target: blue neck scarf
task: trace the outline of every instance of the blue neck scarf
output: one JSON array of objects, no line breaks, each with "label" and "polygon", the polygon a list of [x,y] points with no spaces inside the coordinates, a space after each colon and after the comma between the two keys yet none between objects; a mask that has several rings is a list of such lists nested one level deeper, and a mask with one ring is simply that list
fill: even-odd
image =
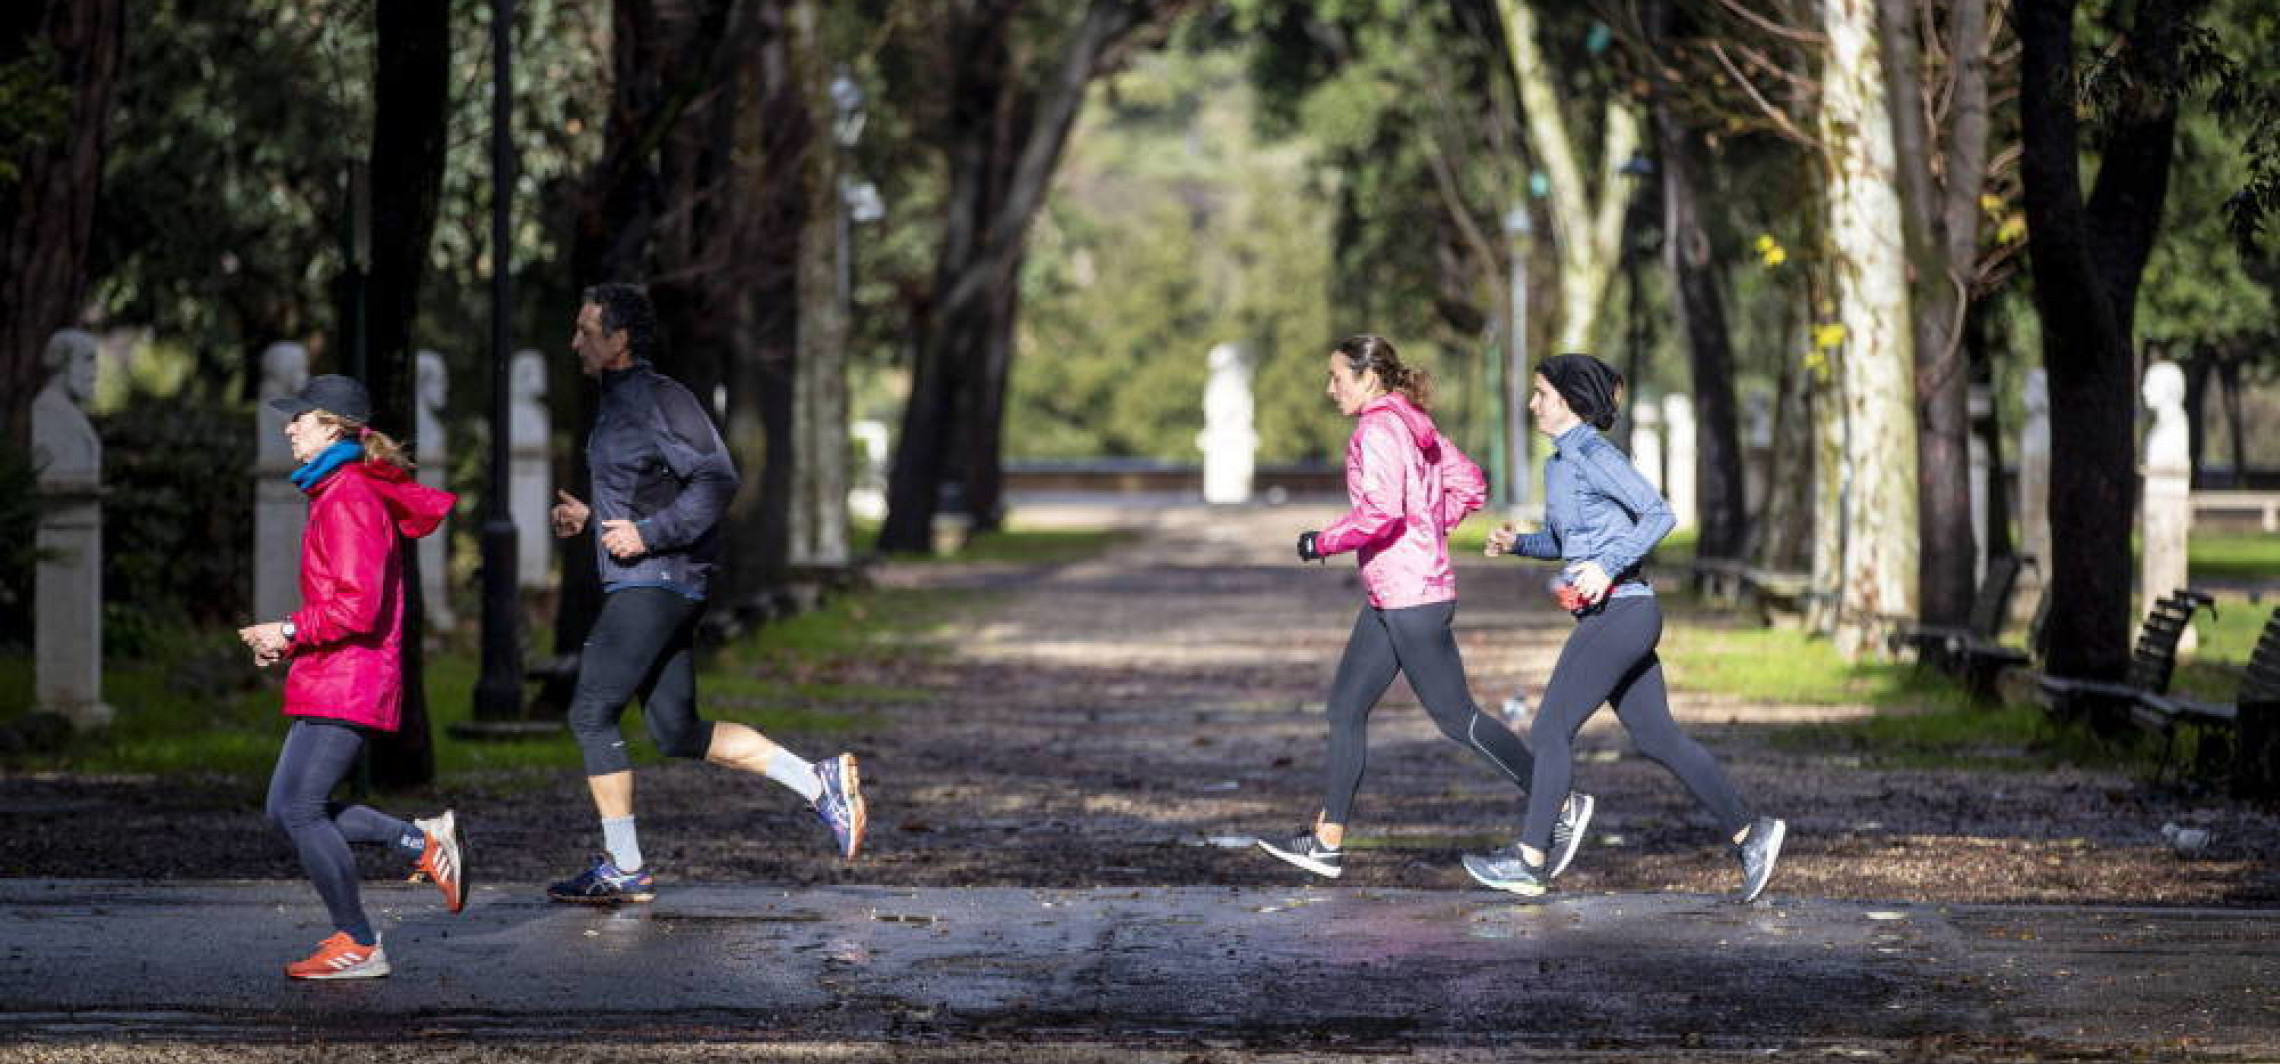
[{"label": "blue neck scarf", "polygon": [[305,493],[342,466],[363,457],[363,449],[360,444],[343,440],[334,444],[292,472],[290,478],[297,488]]}]

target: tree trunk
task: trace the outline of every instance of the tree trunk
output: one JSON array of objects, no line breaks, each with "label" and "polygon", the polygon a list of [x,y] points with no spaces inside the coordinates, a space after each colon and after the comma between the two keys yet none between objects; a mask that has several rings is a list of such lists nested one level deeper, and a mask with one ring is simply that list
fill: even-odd
[{"label": "tree trunk", "polygon": [[[695,17],[679,6],[668,12],[658,0],[615,0],[612,19],[612,96],[604,130],[605,149],[583,183],[570,255],[573,290],[608,281],[639,282],[649,277],[665,204],[660,160],[664,142],[700,95],[716,87],[733,0],[717,0]],[[602,602],[591,532],[559,541],[562,577],[554,625],[554,666],[531,705],[557,713],[567,708],[576,683],[577,660]],[[597,391],[590,385],[580,388],[577,402],[557,405],[557,428],[578,443],[565,476],[558,479],[574,497],[590,500],[591,482],[582,451],[597,408]],[[713,396],[708,386],[695,394],[709,405]]]},{"label": "tree trunk", "polygon": [[2136,494],[2134,309],[2139,281],[2159,223],[2175,141],[2177,65],[2185,5],[2177,0],[2144,0],[2115,59],[2127,87],[2107,126],[2099,176],[2088,203],[2082,199],[2074,58],[2075,0],[2020,0],[2013,12],[2021,45],[2022,177],[2035,293],[2049,383],[2052,430],[2050,524],[2065,534],[2053,537],[2045,670],[2057,676],[2114,680],[2126,673],[2132,624],[2130,539]]},{"label": "tree trunk", "polygon": [[[394,0],[376,7],[375,115],[369,170],[371,177],[371,268],[365,296],[366,385],[373,399],[375,424],[383,431],[407,435],[414,422],[416,369],[411,333],[418,316],[418,296],[437,215],[447,157],[451,25],[449,0]],[[424,682],[424,620],[414,592],[404,619],[402,724],[396,732],[379,734],[373,745],[372,772],[374,784],[392,789],[423,784],[434,778],[434,752],[429,732]],[[416,589],[418,582],[417,551],[404,543],[405,581]]]},{"label": "tree trunk", "polygon": [[846,357],[850,319],[839,277],[843,247],[839,152],[828,132],[834,128],[833,69],[819,34],[819,0],[793,0],[789,22],[793,76],[811,131],[799,168],[805,211],[799,227],[796,276],[798,318],[792,456],[791,560],[800,566],[845,567],[850,559],[848,539],[849,444]]},{"label": "tree trunk", "polygon": [[1830,169],[1827,236],[1843,338],[1838,364],[1840,408],[1832,413],[1842,419],[1844,548],[1838,593],[1836,642],[1850,660],[1883,653],[1884,636],[1903,619],[1915,616],[1918,545],[1916,447],[1907,273],[1892,135],[1873,0],[1830,0],[1823,8],[1829,44],[1820,127]]},{"label": "tree trunk", "polygon": [[[1703,223],[1697,194],[1703,169],[1698,138],[1681,123],[1672,106],[1669,87],[1657,85],[1652,106],[1652,120],[1661,171],[1664,206],[1665,259],[1671,279],[1676,320],[1687,342],[1695,406],[1699,417],[1695,471],[1700,523],[1696,553],[1703,558],[1740,558],[1748,539],[1748,514],[1733,381],[1733,358],[1723,301],[1722,278]],[[1665,0],[1648,11],[1650,48],[1665,38],[1669,3]]]},{"label": "tree trunk", "polygon": [[[888,491],[889,512],[878,545],[888,551],[923,551],[931,546],[932,525],[946,473],[955,472],[966,491],[983,495],[968,502],[979,519],[992,523],[1000,505],[1002,412],[1011,351],[1012,303],[1028,229],[1046,194],[1091,80],[1104,69],[1117,46],[1142,26],[1182,6],[1179,0],[1093,0],[1049,76],[1034,87],[1021,83],[1009,53],[1014,13],[994,5],[951,29],[956,76],[949,90],[950,187],[944,235]],[[986,427],[968,423],[977,416],[992,420]],[[954,467],[945,457],[955,449],[959,460]]]},{"label": "tree trunk", "polygon": [[124,0],[16,0],[0,16],[0,68],[24,62],[39,49],[47,49],[56,61],[36,83],[54,89],[48,122],[28,113],[16,120],[27,124],[26,150],[3,162],[15,167],[15,180],[0,179],[0,444],[29,447],[31,401],[44,384],[43,351],[53,332],[77,322],[91,280],[91,247],[108,123],[124,53]]},{"label": "tree trunk", "polygon": [[[1977,256],[1977,225],[1986,133],[1985,0],[1957,0],[1950,14],[1954,38],[1952,94],[1957,117],[1952,131],[1933,130],[1925,114],[1925,87],[1920,76],[1913,0],[1879,0],[1879,27],[1913,295],[1920,552],[1918,567],[1921,617],[1927,624],[1960,625],[1968,620],[1979,548],[1972,523],[1969,460],[1968,366],[1960,343],[1968,280]],[[1944,188],[1935,186],[1933,156],[1945,157]]]},{"label": "tree trunk", "polygon": [[1496,0],[1509,62],[1524,114],[1524,130],[1529,153],[1549,177],[1553,240],[1559,260],[1559,318],[1555,328],[1558,352],[1590,352],[1601,325],[1599,313],[1621,252],[1626,191],[1620,169],[1635,153],[1639,144],[1638,118],[1619,96],[1608,100],[1602,124],[1604,139],[1599,156],[1597,185],[1584,179],[1585,161],[1565,122],[1550,66],[1539,45],[1536,15],[1526,0]]}]

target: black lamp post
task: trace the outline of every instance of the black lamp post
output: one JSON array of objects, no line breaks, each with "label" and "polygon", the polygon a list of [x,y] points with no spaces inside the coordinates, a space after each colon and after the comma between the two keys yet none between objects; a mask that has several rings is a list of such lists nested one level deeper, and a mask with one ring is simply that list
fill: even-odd
[{"label": "black lamp post", "polygon": [[511,66],[512,0],[491,0],[494,72],[493,131],[491,366],[492,390],[489,475],[482,535],[483,604],[481,674],[474,691],[474,725],[454,733],[468,736],[516,731],[509,722],[520,722],[523,705],[516,529],[508,503],[509,483],[511,250],[510,211],[515,162],[511,137]]}]

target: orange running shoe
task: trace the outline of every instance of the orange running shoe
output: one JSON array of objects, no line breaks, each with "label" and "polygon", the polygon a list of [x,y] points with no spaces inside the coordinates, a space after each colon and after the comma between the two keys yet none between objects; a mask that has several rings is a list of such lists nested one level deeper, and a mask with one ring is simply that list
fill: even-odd
[{"label": "orange running shoe", "polygon": [[357,944],[344,932],[337,932],[321,942],[315,953],[303,960],[286,966],[285,973],[293,979],[321,980],[378,978],[390,974],[391,969],[382,945],[377,938],[375,944],[369,947]]},{"label": "orange running shoe", "polygon": [[447,911],[457,913],[465,909],[467,881],[464,851],[453,812],[447,810],[436,818],[414,820],[412,824],[426,835],[427,844],[408,880],[415,882],[425,879],[434,883],[442,894]]}]

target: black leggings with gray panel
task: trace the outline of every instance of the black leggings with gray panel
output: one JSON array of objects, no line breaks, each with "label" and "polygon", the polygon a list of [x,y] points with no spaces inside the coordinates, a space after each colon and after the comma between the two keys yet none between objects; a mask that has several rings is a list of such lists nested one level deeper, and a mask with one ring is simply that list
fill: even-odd
[{"label": "black leggings with gray panel", "polygon": [[580,655],[578,683],[566,717],[582,751],[588,777],[628,771],[632,767],[618,723],[629,701],[641,698],[643,719],[659,751],[671,757],[701,759],[709,750],[713,724],[697,716],[692,636],[702,603],[668,588],[631,587],[609,592]]},{"label": "black leggings with gray panel", "polygon": [[1540,851],[1548,850],[1551,833],[1572,780],[1572,742],[1583,723],[1609,701],[1641,753],[1674,773],[1729,836],[1742,830],[1751,820],[1737,791],[1709,753],[1679,729],[1671,714],[1662,667],[1655,651],[1664,624],[1659,604],[1652,595],[1612,598],[1582,617],[1564,646],[1542,698],[1529,738],[1535,756],[1530,802],[1520,841]]},{"label": "black leggings with gray panel", "polygon": [[1336,674],[1328,704],[1330,739],[1325,787],[1324,822],[1345,825],[1364,772],[1367,753],[1366,728],[1369,715],[1397,673],[1403,675],[1443,733],[1481,755],[1496,771],[1524,790],[1535,770],[1529,750],[1501,721],[1483,714],[1471,697],[1451,627],[1456,603],[1452,601],[1390,610],[1364,606],[1359,613]]}]

